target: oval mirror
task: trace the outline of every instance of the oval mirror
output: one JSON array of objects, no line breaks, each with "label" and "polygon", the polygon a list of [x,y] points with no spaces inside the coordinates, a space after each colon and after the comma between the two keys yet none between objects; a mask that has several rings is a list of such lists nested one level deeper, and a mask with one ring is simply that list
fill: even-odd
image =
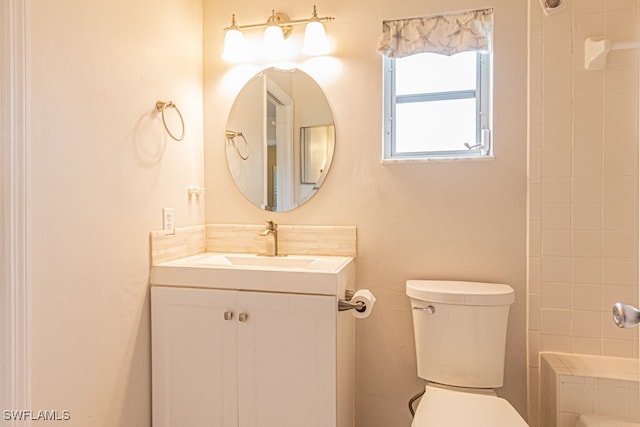
[{"label": "oval mirror", "polygon": [[230,171],[237,187],[250,202],[262,209],[277,212],[284,212],[294,209],[307,201],[318,191],[328,172],[334,152],[335,132],[333,116],[327,100],[319,85],[307,74],[300,70],[281,70],[270,68],[257,74],[243,87],[235,100],[228,119],[225,135],[226,155]]}]

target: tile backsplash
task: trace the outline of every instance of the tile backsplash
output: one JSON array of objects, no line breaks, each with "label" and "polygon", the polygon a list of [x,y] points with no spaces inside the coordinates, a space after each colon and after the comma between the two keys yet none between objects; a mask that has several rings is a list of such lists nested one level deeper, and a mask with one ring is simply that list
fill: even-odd
[{"label": "tile backsplash", "polygon": [[[151,257],[152,265],[204,252],[260,253],[264,251],[265,237],[259,236],[259,232],[264,230],[264,225],[242,224],[207,224],[209,225],[184,228],[177,228],[175,235],[165,235],[163,231],[155,231],[151,233]],[[318,226],[278,225],[278,245],[280,254],[305,255],[356,256],[356,226]]]},{"label": "tile backsplash", "polygon": [[[356,256],[356,226],[308,226],[278,225],[278,245],[280,254],[315,255]],[[207,251],[221,252],[257,253],[264,250],[265,238],[257,234],[264,229],[264,225],[212,224],[206,225],[207,233]]]},{"label": "tile backsplash", "polygon": [[201,253],[206,252],[206,230],[204,225],[175,229],[175,234],[166,235],[163,230],[150,232],[151,259],[152,265]]}]

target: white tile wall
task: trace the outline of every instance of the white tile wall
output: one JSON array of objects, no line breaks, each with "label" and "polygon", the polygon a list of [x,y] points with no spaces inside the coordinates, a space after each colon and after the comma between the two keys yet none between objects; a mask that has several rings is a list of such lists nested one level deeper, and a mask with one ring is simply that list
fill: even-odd
[{"label": "white tile wall", "polygon": [[574,427],[579,414],[595,414],[634,421],[640,421],[638,385],[640,381],[639,363],[637,359],[553,353],[541,353],[541,425],[545,427]]},{"label": "white tile wall", "polygon": [[[584,39],[589,36],[606,36],[614,41],[637,40],[640,36],[640,3],[636,0],[566,0],[567,8],[558,14],[545,17],[537,2],[530,2],[530,70],[529,201],[528,335],[529,397],[529,421],[532,426],[547,425],[547,418],[538,412],[540,403],[549,398],[544,393],[538,398],[534,385],[539,373],[538,352],[544,351],[638,358],[638,334],[636,330],[621,330],[613,325],[610,314],[611,306],[616,300],[638,304],[638,152],[639,54],[637,50],[611,51],[605,70],[584,70]],[[570,414],[562,414],[563,423],[571,423],[573,419]],[[567,382],[566,390],[578,388],[575,384]]]}]

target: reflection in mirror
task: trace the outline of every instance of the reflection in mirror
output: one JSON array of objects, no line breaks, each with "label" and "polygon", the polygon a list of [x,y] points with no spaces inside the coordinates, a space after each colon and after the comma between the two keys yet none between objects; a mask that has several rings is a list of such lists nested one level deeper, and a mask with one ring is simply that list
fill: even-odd
[{"label": "reflection in mirror", "polygon": [[307,74],[299,70],[280,70],[270,68],[253,77],[242,89],[235,100],[227,122],[226,139],[226,153],[230,171],[238,188],[249,201],[259,208],[276,212],[282,212],[292,210],[309,200],[318,190],[327,175],[333,155],[335,143],[335,132],[333,116],[327,100],[318,84]]},{"label": "reflection in mirror", "polygon": [[319,186],[322,182],[326,168],[327,159],[331,158],[334,144],[334,137],[335,133],[333,125],[322,126],[306,127],[301,128],[301,155],[302,177],[302,184],[311,184]]}]

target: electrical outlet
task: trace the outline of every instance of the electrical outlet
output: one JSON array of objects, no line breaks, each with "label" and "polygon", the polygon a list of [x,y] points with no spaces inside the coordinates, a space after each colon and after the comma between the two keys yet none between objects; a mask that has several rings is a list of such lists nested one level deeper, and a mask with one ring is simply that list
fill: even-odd
[{"label": "electrical outlet", "polygon": [[163,208],[163,229],[166,235],[170,235],[175,234],[174,215],[174,208]]}]

